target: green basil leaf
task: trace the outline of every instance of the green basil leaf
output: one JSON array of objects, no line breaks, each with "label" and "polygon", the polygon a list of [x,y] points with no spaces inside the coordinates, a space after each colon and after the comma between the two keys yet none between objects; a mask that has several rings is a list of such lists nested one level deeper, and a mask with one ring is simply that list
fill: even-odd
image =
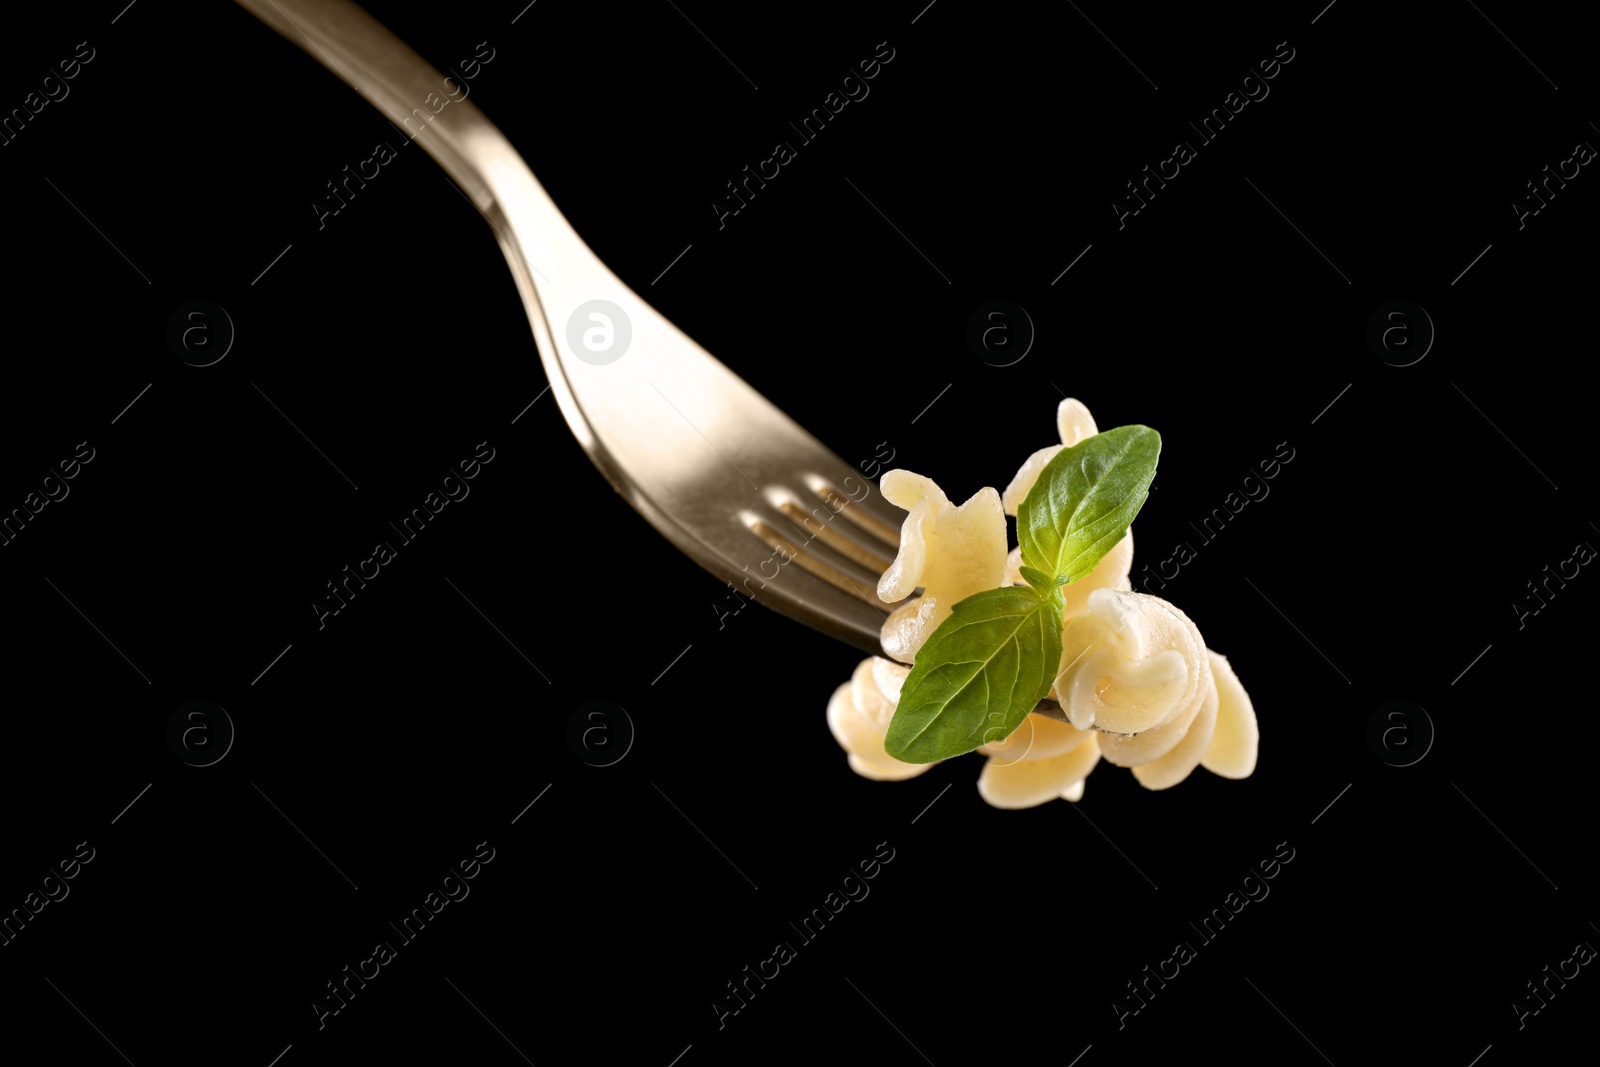
[{"label": "green basil leaf", "polygon": [[1053,589],[1059,584],[1053,575],[1024,565],[1020,570],[1022,576],[1029,586],[1038,591],[1045,591]]},{"label": "green basil leaf", "polygon": [[1102,557],[1122,539],[1147,497],[1155,473],[1161,445],[1160,433],[1144,425],[1129,425],[1099,433],[1057,454],[1046,466],[1018,509],[1017,527],[1024,565],[1073,582],[1089,574]]},{"label": "green basil leaf", "polygon": [[986,590],[960,601],[918,651],[884,741],[887,753],[907,763],[927,763],[958,756],[988,743],[1001,741],[1016,729],[1048,691],[1058,671],[1062,645],[1063,611],[1060,593],[1053,585],[1043,594],[1023,586]]}]

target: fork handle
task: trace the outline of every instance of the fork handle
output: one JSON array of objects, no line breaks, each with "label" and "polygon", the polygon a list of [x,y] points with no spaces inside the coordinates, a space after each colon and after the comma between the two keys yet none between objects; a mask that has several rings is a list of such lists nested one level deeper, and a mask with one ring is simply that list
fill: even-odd
[{"label": "fork handle", "polygon": [[[627,291],[584,243],[507,138],[469,98],[445,91],[450,80],[352,0],[236,0],[237,4],[341,78],[435,160],[492,227],[526,306],[535,343],[558,405],[582,445],[615,485],[618,477],[597,455],[599,448],[570,389],[551,324],[599,292]],[[438,103],[437,111],[427,105],[431,94]]]},{"label": "fork handle", "polygon": [[[503,134],[468,98],[451,99],[445,90],[447,78],[363,9],[349,0],[235,0],[238,4],[343,80],[427,152],[483,211],[494,199],[480,163],[484,148],[497,142],[509,152],[510,147]],[[449,102],[436,113],[425,105],[430,94]]]}]

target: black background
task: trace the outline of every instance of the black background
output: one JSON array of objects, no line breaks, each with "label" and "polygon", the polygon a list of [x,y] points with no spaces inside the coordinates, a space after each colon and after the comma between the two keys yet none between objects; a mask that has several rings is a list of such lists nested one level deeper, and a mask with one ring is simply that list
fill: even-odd
[{"label": "black background", "polygon": [[[7,249],[1,505],[9,512],[82,440],[96,457],[0,554],[6,628],[3,910],[84,840],[96,857],[0,954],[6,1041],[75,1063],[329,1063],[373,1056],[480,1063],[972,1062],[981,1057],[1095,1063],[1241,1050],[1279,1062],[1546,1062],[1592,1018],[1600,981],[1586,968],[1519,1030],[1511,1000],[1599,931],[1592,866],[1592,611],[1600,584],[1585,568],[1521,626],[1512,599],[1599,533],[1590,465],[1594,179],[1585,168],[1519,231],[1511,199],[1597,133],[1588,42],[1562,9],[1360,3],[1168,8],[937,3],[780,5],[370,3],[375,14],[440,68],[492,46],[473,91],[595,250],[631,286],[854,465],[880,449],[964,499],[1052,441],[1062,393],[1087,402],[1102,427],[1141,421],[1163,432],[1161,471],[1136,527],[1135,570],[1156,563],[1284,441],[1295,458],[1165,590],[1237,668],[1261,718],[1261,764],[1248,781],[1195,776],[1163,794],[1102,763],[1080,804],[997,812],[976,796],[976,757],[897,785],[857,779],[825,727],[824,705],[860,656],[761,607],[718,618],[723,586],[672,549],[604,484],[546,396],[524,312],[489,229],[428,158],[407,148],[320,230],[309,201],[394,131],[333,75],[233,5],[110,1],[5,17],[0,105],[8,113],[85,39],[96,56],[0,155]],[[413,545],[320,630],[309,602],[481,441],[496,457]],[[470,889],[320,1030],[309,1004],[482,840],[496,851]],[[870,89],[721,229],[709,203],[883,40],[895,50]],[[895,852],[870,889],[721,1029],[710,1004],[883,841]],[[1225,131],[1121,229],[1109,202],[1285,40],[1295,56]],[[1119,1030],[1115,999],[1283,841],[1295,852],[1270,889]],[[1026,307],[1038,334],[1025,360],[997,369],[966,347],[967,315],[991,298]],[[167,717],[191,698],[226,707],[238,737],[221,763],[186,767],[166,746]],[[238,337],[216,366],[186,366],[164,341],[168,315],[192,298],[224,306]],[[1438,337],[1421,363],[1391,367],[1365,343],[1368,314],[1393,298],[1426,307]],[[1388,767],[1367,744],[1368,717],[1391,698],[1422,705],[1438,733],[1421,763]],[[637,734],[621,763],[587,766],[566,741],[572,710],[597,698],[625,707]]]}]

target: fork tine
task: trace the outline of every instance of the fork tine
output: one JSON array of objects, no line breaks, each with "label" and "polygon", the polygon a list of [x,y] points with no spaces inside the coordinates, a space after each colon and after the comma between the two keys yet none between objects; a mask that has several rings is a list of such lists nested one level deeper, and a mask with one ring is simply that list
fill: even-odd
[{"label": "fork tine", "polygon": [[[885,565],[858,547],[846,536],[812,516],[801,512],[792,504],[778,504],[781,522],[778,528],[785,539],[804,553],[851,579],[852,584],[874,591]],[[871,594],[862,594],[864,598],[877,599]]]},{"label": "fork tine", "polygon": [[899,524],[904,515],[902,511],[896,519],[894,512],[899,511],[882,498],[873,483],[850,477],[865,488],[865,492],[856,497],[846,495],[831,480],[815,473],[804,477],[809,488],[835,512],[844,514],[863,532],[888,551],[891,558],[898,551],[899,537]]},{"label": "fork tine", "polygon": [[[887,616],[893,606],[880,600],[875,593],[876,578],[841,555],[820,547],[814,538],[792,536],[760,515],[747,513],[741,516],[752,531],[765,543],[782,553],[786,560],[796,563],[811,574],[839,590],[855,597],[878,612],[880,619]],[[787,527],[794,529],[793,522],[788,522]]]},{"label": "fork tine", "polygon": [[810,536],[872,574],[874,583],[893,561],[878,542],[868,543],[869,539],[852,537],[847,524],[835,525],[818,521],[814,513],[806,513],[794,502],[784,501],[777,506],[792,520],[802,525]]},{"label": "fork tine", "polygon": [[855,581],[802,550],[757,515],[750,526],[752,544],[759,547],[769,544],[795,565],[780,564],[770,580],[761,566],[772,557],[757,564],[757,571],[745,576],[737,593],[851,645],[869,655],[884,656],[880,641],[881,628],[889,606],[877,601],[870,588]]}]

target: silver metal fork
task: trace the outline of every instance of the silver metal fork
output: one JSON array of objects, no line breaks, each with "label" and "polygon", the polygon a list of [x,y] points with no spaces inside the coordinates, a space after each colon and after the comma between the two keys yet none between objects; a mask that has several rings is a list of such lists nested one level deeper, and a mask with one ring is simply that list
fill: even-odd
[{"label": "silver metal fork", "polygon": [[670,542],[738,593],[870,653],[882,655],[878,633],[891,606],[876,597],[877,579],[895,555],[903,513],[882,499],[875,486],[668,321],[613,274],[576,233],[507,139],[450,80],[350,0],[236,0],[241,6],[331,70],[425,149],[490,223],[516,280],[554,399],[583,449],[615,489]]}]

